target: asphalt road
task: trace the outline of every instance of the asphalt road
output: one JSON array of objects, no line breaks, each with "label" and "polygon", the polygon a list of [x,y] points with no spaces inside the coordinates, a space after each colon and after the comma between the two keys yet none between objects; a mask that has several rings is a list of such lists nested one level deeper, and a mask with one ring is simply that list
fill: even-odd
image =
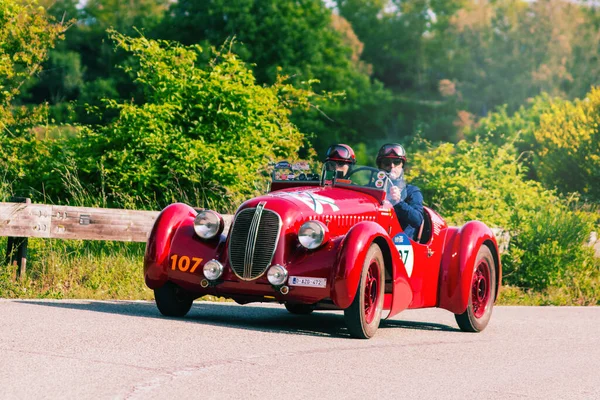
[{"label": "asphalt road", "polygon": [[185,320],[162,318],[152,302],[127,302],[20,300],[0,300],[0,399],[13,399],[322,399],[600,399],[600,307],[496,307],[488,328],[480,334],[460,333],[451,313],[437,309],[406,311],[383,323],[375,337],[366,341],[349,338],[340,312],[317,312],[309,316],[292,316],[282,306],[223,303],[195,303]]}]

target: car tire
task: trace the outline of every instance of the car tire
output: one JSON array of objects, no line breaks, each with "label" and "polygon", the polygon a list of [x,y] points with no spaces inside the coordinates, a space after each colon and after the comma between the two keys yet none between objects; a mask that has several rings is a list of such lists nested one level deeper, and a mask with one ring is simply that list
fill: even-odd
[{"label": "car tire", "polygon": [[305,304],[285,303],[285,306],[288,311],[292,314],[299,315],[307,315],[312,313],[315,309],[315,305],[311,304]]},{"label": "car tire", "polygon": [[351,336],[362,339],[370,339],[376,332],[380,323],[384,299],[385,267],[382,251],[377,244],[373,243],[369,249],[362,267],[360,282],[354,299],[350,307],[344,310],[345,321]]},{"label": "car tire", "polygon": [[461,330],[467,332],[480,332],[486,327],[490,319],[495,300],[496,276],[495,262],[490,249],[486,245],[482,245],[478,252],[475,263],[475,266],[471,280],[470,294],[466,311],[461,314],[455,314],[455,318]]},{"label": "car tire", "polygon": [[159,310],[164,316],[173,317],[183,317],[188,313],[192,305],[194,299],[181,288],[172,282],[167,282],[161,287],[154,290],[156,304]]}]

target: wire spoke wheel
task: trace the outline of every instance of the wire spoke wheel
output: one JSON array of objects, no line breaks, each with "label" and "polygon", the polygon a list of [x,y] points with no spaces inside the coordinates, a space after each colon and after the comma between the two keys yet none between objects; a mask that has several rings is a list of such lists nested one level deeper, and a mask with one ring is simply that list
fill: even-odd
[{"label": "wire spoke wheel", "polygon": [[469,332],[481,332],[487,325],[491,316],[495,298],[496,276],[495,264],[494,259],[490,250],[487,246],[483,245],[478,252],[476,259],[470,287],[468,305],[466,311],[461,314],[455,314],[455,318],[461,330]]},{"label": "wire spoke wheel", "polygon": [[373,336],[378,329],[382,314],[384,291],[384,270],[385,266],[381,250],[377,244],[372,244],[368,251],[362,267],[360,283],[353,301],[351,305],[344,312],[345,321],[351,336],[363,339],[367,339]]}]

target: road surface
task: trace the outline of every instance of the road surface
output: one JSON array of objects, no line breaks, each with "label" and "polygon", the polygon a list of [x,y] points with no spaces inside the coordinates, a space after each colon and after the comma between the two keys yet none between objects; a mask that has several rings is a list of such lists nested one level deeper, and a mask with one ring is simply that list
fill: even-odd
[{"label": "road surface", "polygon": [[374,338],[367,340],[350,339],[340,312],[316,312],[308,316],[290,315],[283,306],[273,305],[196,302],[185,319],[162,318],[153,302],[17,300],[0,299],[0,398],[9,399],[330,399],[600,399],[600,307],[495,307],[489,327],[480,334],[460,333],[451,313],[440,309],[408,310],[383,323]]}]

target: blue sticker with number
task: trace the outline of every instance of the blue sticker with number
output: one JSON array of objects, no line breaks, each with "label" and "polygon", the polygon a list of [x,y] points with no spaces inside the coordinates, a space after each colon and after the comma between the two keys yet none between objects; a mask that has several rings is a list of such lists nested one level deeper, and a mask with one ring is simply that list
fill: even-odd
[{"label": "blue sticker with number", "polygon": [[409,277],[411,276],[413,270],[414,260],[414,252],[411,243],[408,236],[404,233],[400,233],[393,237],[393,242],[405,266],[406,271]]}]

